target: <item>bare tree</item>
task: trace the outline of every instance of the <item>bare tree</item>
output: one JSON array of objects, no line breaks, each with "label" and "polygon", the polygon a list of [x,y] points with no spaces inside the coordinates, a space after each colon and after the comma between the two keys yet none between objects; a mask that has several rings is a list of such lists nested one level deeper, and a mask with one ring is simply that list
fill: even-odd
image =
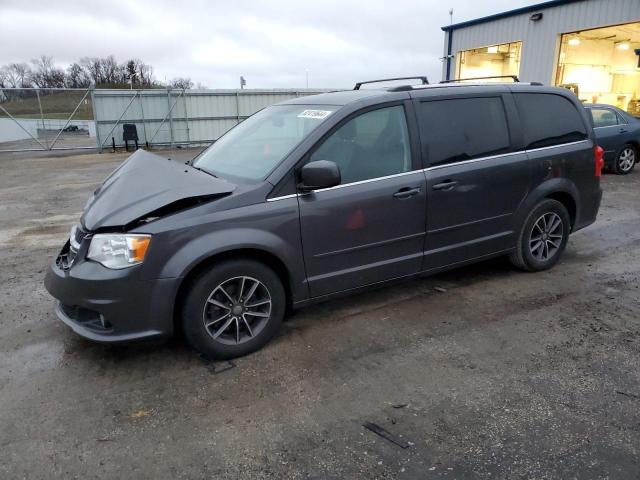
[{"label": "bare tree", "polygon": [[190,78],[184,77],[178,77],[173,79],[169,82],[168,87],[172,88],[181,89],[190,89],[192,88],[194,84],[191,80]]},{"label": "bare tree", "polygon": [[30,79],[31,71],[29,65],[25,63],[10,63],[2,68],[5,88],[23,88],[31,86]]},{"label": "bare tree", "polygon": [[91,84],[91,79],[89,75],[81,65],[77,63],[73,63],[68,67],[66,76],[65,85],[70,88],[88,88]]},{"label": "bare tree", "polygon": [[[0,66],[0,88],[23,87],[35,86],[41,88],[55,88],[60,87],[85,88],[93,84],[99,88],[127,88],[133,86],[137,88],[158,88],[163,86],[156,81],[153,75],[153,67],[138,59],[132,59],[120,64],[113,55],[106,57],[84,57],[68,66],[66,71],[56,66],[52,57],[43,55],[31,61],[32,67],[25,63],[16,63]],[[177,88],[190,88],[194,85],[189,78],[176,78]]]},{"label": "bare tree", "polygon": [[84,57],[80,59],[79,64],[93,83],[96,86],[103,83],[102,64],[101,59],[97,57]]},{"label": "bare tree", "polygon": [[139,76],[141,85],[144,87],[150,87],[154,85],[153,70],[152,66],[144,63],[138,59],[137,64],[137,69]]},{"label": "bare tree", "polygon": [[60,88],[65,86],[65,72],[54,65],[53,57],[43,55],[38,58],[31,61],[33,68],[30,75],[31,80],[34,85],[41,88]]}]

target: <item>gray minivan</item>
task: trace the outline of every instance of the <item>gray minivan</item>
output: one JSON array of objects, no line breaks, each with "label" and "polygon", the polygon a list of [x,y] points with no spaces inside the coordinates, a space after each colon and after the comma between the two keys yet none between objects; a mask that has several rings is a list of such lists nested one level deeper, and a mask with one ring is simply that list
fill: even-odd
[{"label": "gray minivan", "polygon": [[46,273],[45,288],[59,301],[55,310],[60,319],[83,337],[102,342],[123,342],[183,332],[191,346],[213,358],[229,358],[253,352],[272,339],[288,310],[347,293],[507,254],[520,269],[535,271],[551,268],[560,258],[570,234],[594,222],[600,205],[602,156],[585,110],[569,90],[529,84],[471,84],[461,83],[343,91],[293,99],[265,108],[233,128],[187,165],[140,150],[118,167],[91,196],[79,222]]}]

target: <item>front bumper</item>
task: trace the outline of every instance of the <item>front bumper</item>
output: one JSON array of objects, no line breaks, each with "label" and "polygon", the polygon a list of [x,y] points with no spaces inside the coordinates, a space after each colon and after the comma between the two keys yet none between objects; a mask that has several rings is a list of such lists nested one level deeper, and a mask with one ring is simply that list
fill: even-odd
[{"label": "front bumper", "polygon": [[69,268],[64,270],[54,258],[47,270],[44,283],[48,292],[59,301],[55,310],[58,317],[78,334],[91,340],[110,343],[130,342],[154,337],[167,336],[173,334],[173,323],[174,301],[180,280],[175,278],[166,279],[146,280],[140,279],[140,266],[119,270],[108,269],[97,263],[79,259]]}]

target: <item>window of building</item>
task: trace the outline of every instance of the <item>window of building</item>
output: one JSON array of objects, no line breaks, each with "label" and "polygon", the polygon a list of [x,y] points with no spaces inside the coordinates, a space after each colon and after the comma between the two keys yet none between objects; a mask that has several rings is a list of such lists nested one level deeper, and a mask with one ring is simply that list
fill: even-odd
[{"label": "window of building", "polygon": [[584,103],[603,103],[616,106],[634,115],[640,115],[640,71],[635,50],[640,48],[640,22],[562,34],[555,81],[556,85],[563,86],[574,91]]},{"label": "window of building", "polygon": [[587,132],[583,120],[573,103],[566,98],[560,95],[536,93],[515,93],[514,97],[516,101],[524,135],[525,148],[529,149],[557,145],[587,139]]},{"label": "window of building", "polygon": [[[520,59],[522,42],[510,42],[512,43],[501,44],[458,52],[457,79],[473,78],[478,77],[491,77],[511,75],[518,75],[520,70]],[[500,81],[500,79],[495,79],[494,81]],[[508,78],[504,81],[511,81]]]},{"label": "window of building", "polygon": [[329,160],[334,162],[339,166],[343,184],[385,176],[412,170],[410,144],[405,114],[403,106],[394,106],[371,111],[362,114],[350,120],[335,131],[310,157],[310,161],[321,160]]},{"label": "window of building", "polygon": [[510,151],[510,140],[503,103],[500,97],[485,97],[481,98],[452,99],[421,102],[418,111],[421,139],[428,163],[432,166],[439,165],[481,157],[494,155]]}]

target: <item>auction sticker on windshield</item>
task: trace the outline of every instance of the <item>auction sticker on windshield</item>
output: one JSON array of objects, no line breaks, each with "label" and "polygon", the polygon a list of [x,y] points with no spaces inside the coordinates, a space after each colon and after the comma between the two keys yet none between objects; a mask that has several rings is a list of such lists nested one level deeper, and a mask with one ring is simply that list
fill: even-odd
[{"label": "auction sticker on windshield", "polygon": [[299,114],[298,117],[301,118],[324,119],[332,113],[332,111],[322,110],[305,110]]}]

